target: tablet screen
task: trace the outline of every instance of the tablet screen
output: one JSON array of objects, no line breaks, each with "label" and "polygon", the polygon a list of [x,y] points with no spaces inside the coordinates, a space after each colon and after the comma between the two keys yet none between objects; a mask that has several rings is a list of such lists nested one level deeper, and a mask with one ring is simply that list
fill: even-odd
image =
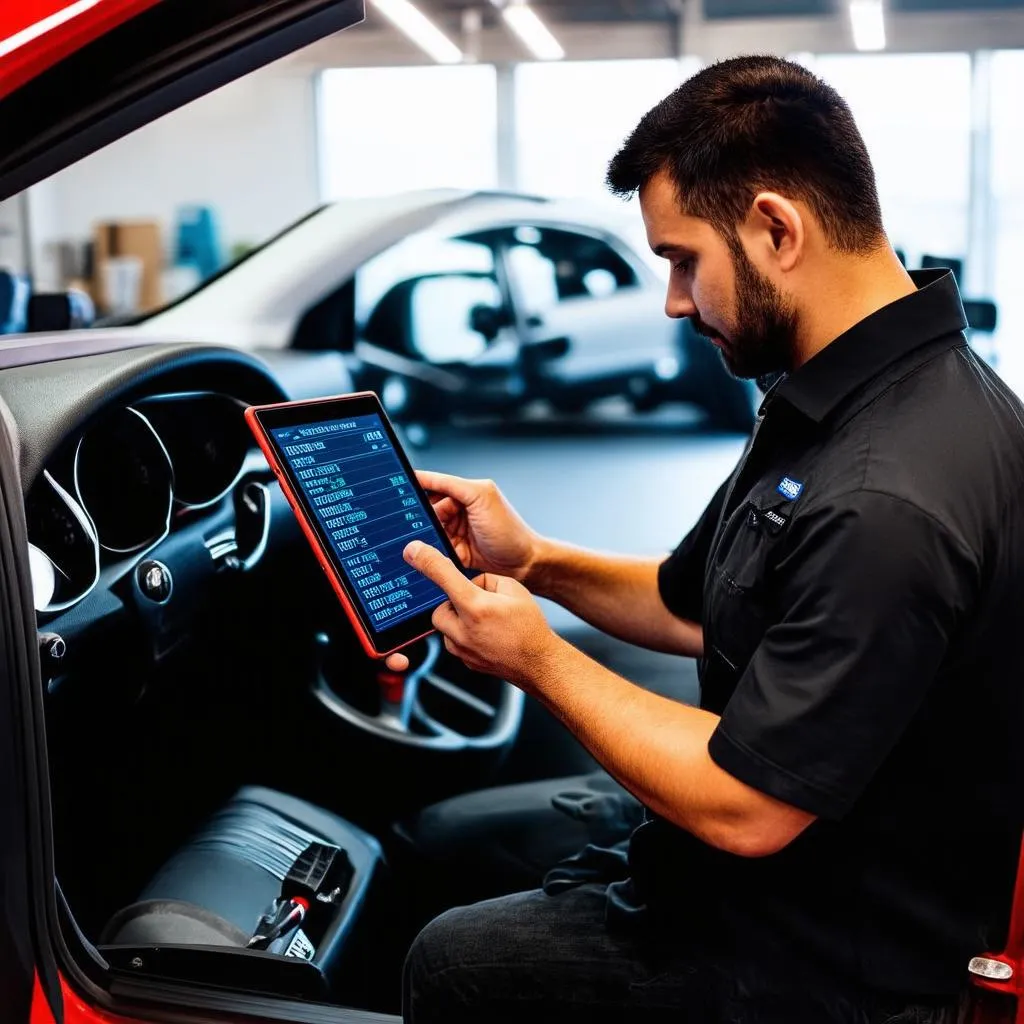
[{"label": "tablet screen", "polygon": [[373,631],[384,631],[439,605],[446,597],[436,585],[403,560],[403,549],[416,538],[449,554],[427,510],[419,487],[414,485],[379,414],[368,414],[274,427],[269,430],[311,517],[316,521]]}]

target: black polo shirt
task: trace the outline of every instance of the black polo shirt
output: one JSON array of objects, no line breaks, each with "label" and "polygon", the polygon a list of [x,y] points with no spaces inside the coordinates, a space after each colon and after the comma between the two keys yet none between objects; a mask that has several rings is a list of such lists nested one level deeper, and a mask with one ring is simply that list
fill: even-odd
[{"label": "black polo shirt", "polygon": [[962,305],[951,273],[930,271],[913,274],[918,290],[856,325],[770,391],[746,455],[692,531],[659,569],[660,595],[673,613],[703,623],[705,653],[699,667],[702,706],[722,716],[708,748],[714,761],[732,776],[819,819],[778,855],[748,860],[711,849],[665,821],[653,820],[635,833],[629,852],[635,888],[654,916],[700,918],[719,935],[756,936],[791,955],[819,961],[874,989],[921,994],[954,992],[964,986],[969,957],[1000,945],[1006,925],[1024,812],[1024,411],[1006,385],[966,346]]}]

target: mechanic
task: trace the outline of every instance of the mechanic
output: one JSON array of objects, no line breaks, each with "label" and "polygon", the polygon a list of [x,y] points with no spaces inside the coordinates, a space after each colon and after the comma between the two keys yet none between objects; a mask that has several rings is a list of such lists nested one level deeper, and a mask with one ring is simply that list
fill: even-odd
[{"label": "mechanic", "polygon": [[[407,960],[403,1010],[408,1021],[633,1020],[799,1022],[955,1021],[969,958],[1002,942],[1021,834],[1022,718],[1020,611],[1024,606],[1024,408],[967,346],[963,309],[951,273],[905,271],[885,237],[870,159],[846,103],[808,70],[775,57],[742,57],[704,68],[645,116],[610,166],[608,184],[620,196],[637,192],[651,248],[671,262],[667,315],[691,318],[739,376],[785,373],[768,393],[747,453],[686,538],[664,562],[603,556],[549,541],[529,529],[492,484],[425,473],[422,478],[461,558],[484,573],[471,583],[435,549],[413,543],[406,559],[443,587],[450,599],[433,617],[449,651],[476,670],[508,679],[541,701],[648,811],[630,840],[628,868],[606,870],[611,859],[584,855],[541,888],[450,910],[422,930]],[[633,643],[700,659],[699,709],[650,693],[589,659],[552,632],[532,594],[553,598],[597,627]]]}]

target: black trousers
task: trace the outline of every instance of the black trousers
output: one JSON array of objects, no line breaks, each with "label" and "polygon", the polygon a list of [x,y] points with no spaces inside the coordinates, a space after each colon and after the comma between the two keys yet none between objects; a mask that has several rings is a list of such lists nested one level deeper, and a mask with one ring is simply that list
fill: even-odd
[{"label": "black trousers", "polygon": [[417,854],[435,911],[456,905],[540,887],[545,874],[555,865],[589,845],[609,847],[624,843],[642,819],[642,807],[637,800],[602,770],[589,774],[487,789],[461,795],[428,807],[398,827]]},{"label": "black trousers", "polygon": [[605,920],[606,892],[604,885],[585,884],[550,895],[534,890],[450,910],[422,930],[406,960],[403,988],[403,1018],[410,1024],[593,1024],[606,1021],[687,1024],[956,1024],[956,1007],[852,989],[800,964],[776,963],[768,951],[727,952],[702,950],[698,938],[669,946],[607,928]]},{"label": "black trousers", "polygon": [[[479,791],[433,805],[402,827],[426,865],[430,900],[439,909],[466,903],[435,918],[415,939],[405,964],[402,1012],[411,1024],[476,1022],[530,1024],[617,1021],[735,1024],[956,1024],[961,1015],[954,1006],[858,990],[801,964],[782,963],[762,949],[721,953],[702,948],[699,936],[667,946],[606,926],[606,878],[624,874],[625,866],[606,848],[622,847],[642,817],[641,805],[604,772]],[[576,884],[588,875],[585,866],[595,866],[602,882]],[[555,867],[589,845],[585,856]]]}]

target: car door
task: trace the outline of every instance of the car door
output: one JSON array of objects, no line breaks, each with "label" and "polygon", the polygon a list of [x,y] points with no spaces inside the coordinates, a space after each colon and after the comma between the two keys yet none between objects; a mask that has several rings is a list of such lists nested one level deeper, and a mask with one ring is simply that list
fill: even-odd
[{"label": "car door", "polygon": [[659,295],[619,249],[600,236],[567,229],[523,225],[511,231],[507,239],[506,257],[527,345],[565,339],[565,354],[552,359],[545,367],[545,375],[567,386],[584,386],[611,391],[618,383],[634,375],[652,374],[659,361],[674,356],[674,330],[662,312]]},{"label": "car door", "polygon": [[[3,73],[0,77],[0,121],[5,129],[0,157],[0,199],[6,199],[138,127],[258,67],[358,21],[364,14],[360,0],[102,0],[89,3],[24,5],[23,13],[36,12],[39,21],[5,42]],[[18,472],[18,433],[6,407],[0,402],[0,1020],[5,1024],[123,1024],[156,1017],[155,1003],[174,1004],[175,1020],[334,1021],[364,1019],[361,1014],[218,989],[199,990],[117,975],[86,942],[63,907],[54,872],[39,647],[31,587],[23,494]]]},{"label": "car door", "polygon": [[33,879],[28,866],[36,864],[41,844],[32,842],[39,809],[39,785],[31,763],[33,748],[31,697],[33,689],[34,619],[28,594],[27,542],[14,453],[5,408],[0,408],[0,611],[0,839],[0,890],[5,894],[0,906],[0,1006],[5,1020],[27,1021],[36,985],[41,1013],[48,1000],[60,998],[53,971],[48,967],[41,968],[46,984],[38,985],[36,977],[40,967],[33,938]]}]

